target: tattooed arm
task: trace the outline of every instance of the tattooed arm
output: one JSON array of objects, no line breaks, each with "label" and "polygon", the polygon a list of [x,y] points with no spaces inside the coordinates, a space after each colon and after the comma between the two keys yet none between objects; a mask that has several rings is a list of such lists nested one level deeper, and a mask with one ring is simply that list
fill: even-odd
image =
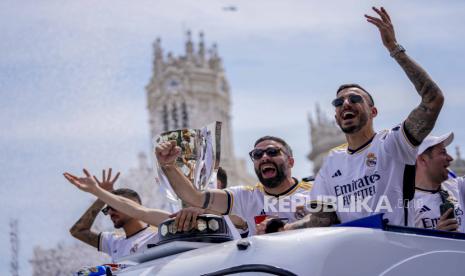
[{"label": "tattooed arm", "polygon": [[70,232],[72,236],[98,249],[99,235],[97,232],[90,230],[98,214],[105,204],[101,200],[96,200],[86,211],[78,221],[71,227]]},{"label": "tattooed arm", "polygon": [[[78,221],[71,227],[70,232],[72,236],[98,249],[99,238],[99,234],[91,230],[91,228],[98,214],[101,210],[105,204],[102,200],[96,200],[86,211]],[[112,169],[113,168],[109,168],[107,176],[105,169],[102,172],[102,179],[100,182],[94,175],[93,178],[100,187],[105,190],[109,191],[113,190],[114,183],[116,182],[120,174],[119,171],[113,179],[111,179]],[[66,179],[66,173],[65,176]]]},{"label": "tattooed arm", "polygon": [[180,148],[176,146],[175,141],[167,141],[169,142],[164,142],[157,145],[155,152],[157,158],[174,191],[183,201],[192,206],[207,209],[221,213],[225,213],[227,211],[228,203],[228,197],[225,191],[217,189],[214,189],[206,191],[199,191],[193,187],[192,183],[186,177],[175,164],[175,160],[180,152]]},{"label": "tattooed arm", "polygon": [[405,128],[415,141],[410,142],[417,142],[413,144],[419,145],[423,140],[432,130],[438,117],[444,101],[443,95],[440,89],[437,85],[424,70],[404,53],[400,53],[395,57],[397,61],[402,67],[416,88],[421,98],[421,102],[409,115],[405,121]]},{"label": "tattooed arm", "polygon": [[286,224],[284,227],[284,230],[290,230],[307,228],[318,227],[326,227],[335,224],[340,223],[338,218],[335,212],[325,212],[322,211],[318,212],[309,214],[302,219],[293,223]]},{"label": "tattooed arm", "polygon": [[[443,95],[440,89],[424,69],[406,54],[405,51],[399,51],[393,55],[395,59],[405,72],[408,77],[415,87],[418,93],[421,97],[421,104],[411,112],[405,121],[405,128],[411,139],[415,140],[414,144],[420,144],[426,136],[430,133],[434,126],[444,101]],[[392,53],[396,50],[397,46],[394,29],[389,15],[384,8],[378,9],[373,6],[373,10],[381,17],[378,18],[366,15],[367,21],[378,27],[384,46]]]}]

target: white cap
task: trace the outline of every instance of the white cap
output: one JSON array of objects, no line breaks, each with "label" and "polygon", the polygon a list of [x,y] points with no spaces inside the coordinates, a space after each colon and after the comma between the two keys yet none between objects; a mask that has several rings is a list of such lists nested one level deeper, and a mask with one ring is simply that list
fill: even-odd
[{"label": "white cap", "polygon": [[438,137],[429,135],[423,141],[419,147],[418,150],[417,156],[421,155],[421,154],[429,148],[437,145],[441,143],[444,143],[444,147],[446,147],[451,144],[454,138],[454,132],[450,132]]}]

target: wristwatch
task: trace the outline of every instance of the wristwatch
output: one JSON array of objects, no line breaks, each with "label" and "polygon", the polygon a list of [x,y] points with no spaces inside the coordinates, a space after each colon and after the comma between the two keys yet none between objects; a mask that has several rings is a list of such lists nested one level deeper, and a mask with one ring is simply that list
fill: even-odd
[{"label": "wristwatch", "polygon": [[402,52],[405,52],[406,51],[404,47],[401,45],[396,43],[395,47],[391,52],[390,50],[390,55],[391,57],[395,57],[397,55]]}]

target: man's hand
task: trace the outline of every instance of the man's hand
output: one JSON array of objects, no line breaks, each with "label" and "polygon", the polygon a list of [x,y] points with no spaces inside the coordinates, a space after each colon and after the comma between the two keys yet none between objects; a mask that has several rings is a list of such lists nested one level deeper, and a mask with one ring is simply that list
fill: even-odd
[{"label": "man's hand", "polygon": [[367,21],[371,23],[376,26],[379,30],[381,35],[382,41],[384,45],[390,52],[394,50],[396,46],[397,42],[396,40],[394,28],[391,22],[390,17],[386,10],[382,7],[380,9],[373,7],[372,9],[381,17],[379,18],[367,15],[365,15]]},{"label": "man's hand", "polygon": [[170,215],[171,218],[176,216],[175,220],[175,224],[177,231],[187,231],[195,227],[196,225],[198,215],[204,214],[205,210],[200,208],[194,207],[188,207]]},{"label": "man's hand", "polygon": [[86,169],[82,169],[85,175],[85,177],[83,177],[79,178],[71,174],[66,172],[63,174],[66,179],[71,183],[81,190],[92,193],[96,191],[98,189],[98,185],[97,183]]},{"label": "man's hand", "polygon": [[112,169],[113,168],[109,168],[108,172],[108,176],[106,178],[106,171],[104,170],[102,170],[102,179],[101,183],[96,177],[97,176],[93,176],[93,178],[98,184],[101,188],[107,191],[113,191],[114,187],[114,183],[116,182],[120,175],[120,172],[118,172],[114,178],[115,179],[111,179]]},{"label": "man's hand", "polygon": [[166,141],[168,142],[163,142],[157,145],[155,149],[155,154],[158,161],[161,166],[174,164],[176,159],[180,153],[181,152],[181,148],[180,147],[176,145],[176,141]]},{"label": "man's hand", "polygon": [[448,231],[457,231],[458,227],[458,224],[456,218],[447,219],[447,217],[455,210],[452,208],[450,208],[441,216],[438,223],[436,227],[437,230]]}]

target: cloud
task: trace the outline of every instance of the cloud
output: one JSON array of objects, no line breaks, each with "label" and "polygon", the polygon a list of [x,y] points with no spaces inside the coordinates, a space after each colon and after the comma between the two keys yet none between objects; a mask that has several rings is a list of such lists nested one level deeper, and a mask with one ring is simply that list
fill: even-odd
[{"label": "cloud", "polygon": [[[37,190],[27,189],[30,175],[40,174],[45,183],[43,193],[54,195],[54,187],[63,183],[55,174],[64,168],[78,171],[84,163],[95,169],[108,164],[125,168],[136,158],[137,150],[149,148],[145,87],[151,75],[153,53],[152,44],[156,37],[161,37],[164,50],[183,54],[184,30],[193,29],[195,43],[200,29],[205,32],[207,45],[217,41],[232,88],[234,138],[237,154],[245,158],[254,140],[263,134],[276,134],[291,142],[297,156],[295,172],[298,177],[308,175],[311,167],[305,156],[310,150],[307,113],[313,111],[316,103],[331,117],[333,112],[330,102],[338,85],[345,82],[359,82],[373,93],[380,111],[376,124],[378,130],[400,122],[419,101],[418,96],[400,68],[388,55],[375,28],[364,21],[363,13],[371,13],[368,6],[385,4],[393,17],[398,39],[438,82],[446,95],[446,102],[437,125],[438,132],[459,127],[463,106],[461,75],[464,70],[464,2],[458,1],[445,3],[434,1],[320,1],[242,0],[162,1],[142,0],[135,3],[121,0],[113,1],[23,1],[5,0],[0,2],[0,50],[3,54],[0,60],[0,124],[4,130],[0,139],[2,150],[2,173],[18,197],[33,201]],[[222,6],[237,5],[238,12],[224,12]],[[44,197],[36,203],[40,208],[50,198]],[[464,135],[458,128],[456,142]]]}]

